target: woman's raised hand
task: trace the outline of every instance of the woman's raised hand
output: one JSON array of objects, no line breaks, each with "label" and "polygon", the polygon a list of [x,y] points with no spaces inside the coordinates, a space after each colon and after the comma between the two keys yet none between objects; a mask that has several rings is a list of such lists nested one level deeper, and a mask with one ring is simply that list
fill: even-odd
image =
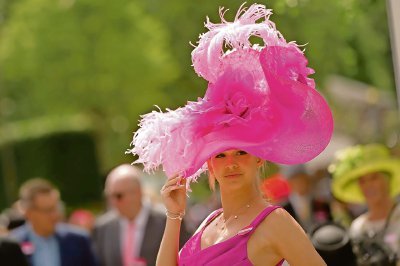
[{"label": "woman's raised hand", "polygon": [[187,198],[186,193],[186,179],[180,176],[175,176],[168,179],[162,188],[160,192],[161,192],[162,199],[166,208],[168,212],[176,214],[184,214],[185,212]]}]

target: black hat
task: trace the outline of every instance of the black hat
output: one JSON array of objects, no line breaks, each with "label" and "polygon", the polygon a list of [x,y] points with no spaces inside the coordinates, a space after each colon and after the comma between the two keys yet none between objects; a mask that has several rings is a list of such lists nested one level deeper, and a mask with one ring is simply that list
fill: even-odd
[{"label": "black hat", "polygon": [[311,232],[311,240],[314,246],[317,251],[327,264],[329,266],[338,266],[336,265],[345,266],[356,266],[356,258],[352,250],[352,247],[350,239],[346,229],[338,224],[332,222],[328,222],[315,227]]}]

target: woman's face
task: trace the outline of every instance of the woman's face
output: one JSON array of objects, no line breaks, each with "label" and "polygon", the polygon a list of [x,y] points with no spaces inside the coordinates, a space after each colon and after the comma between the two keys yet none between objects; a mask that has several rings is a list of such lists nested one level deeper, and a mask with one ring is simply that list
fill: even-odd
[{"label": "woman's face", "polygon": [[383,174],[383,173],[376,172],[374,173],[367,174],[359,178],[358,182],[361,190],[367,201],[367,203],[376,203],[383,199],[388,197],[389,195],[389,186],[388,177]]},{"label": "woman's face", "polygon": [[228,150],[215,155],[208,160],[208,166],[210,174],[218,181],[221,187],[225,185],[240,184],[253,184],[257,177],[259,167],[263,164],[263,160],[248,153],[242,150],[232,149],[233,150]]}]

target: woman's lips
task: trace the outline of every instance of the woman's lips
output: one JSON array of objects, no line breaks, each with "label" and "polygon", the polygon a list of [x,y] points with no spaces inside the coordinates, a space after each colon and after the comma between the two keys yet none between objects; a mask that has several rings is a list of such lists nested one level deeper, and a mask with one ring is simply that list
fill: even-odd
[{"label": "woman's lips", "polygon": [[241,173],[230,173],[228,174],[227,174],[223,177],[229,178],[233,178],[241,176]]}]

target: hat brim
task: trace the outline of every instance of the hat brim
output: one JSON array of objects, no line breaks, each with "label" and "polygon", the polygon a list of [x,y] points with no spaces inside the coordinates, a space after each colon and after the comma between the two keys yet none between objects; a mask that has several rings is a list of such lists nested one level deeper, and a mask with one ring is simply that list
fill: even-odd
[{"label": "hat brim", "polygon": [[[304,163],[312,159],[322,152],[328,144],[331,138],[333,129],[333,121],[331,112],[327,103],[319,92],[307,84],[276,73],[282,73],[286,68],[285,61],[279,62],[275,61],[276,65],[272,66],[268,58],[284,58],[284,54],[293,53],[292,60],[298,56],[297,61],[301,61],[305,57],[293,47],[281,47],[273,46],[264,48],[259,54],[259,58],[262,69],[261,76],[268,85],[268,90],[264,91],[255,89],[256,86],[249,86],[249,82],[243,78],[243,65],[240,72],[226,70],[224,75],[214,84],[209,85],[206,97],[211,105],[209,109],[215,108],[216,111],[203,112],[193,120],[195,120],[196,143],[192,143],[192,149],[195,153],[189,167],[183,174],[187,177],[193,175],[209,158],[216,154],[229,149],[240,149],[270,162],[285,164],[297,164]],[[251,114],[245,118],[238,116],[231,116],[226,114],[226,108],[223,99],[234,93],[246,95],[241,102],[248,102],[255,103],[261,99],[267,103],[250,105]],[[259,77],[252,77],[251,81],[262,79]],[[217,106],[222,103],[219,113]],[[236,53],[231,53],[229,57],[234,57]],[[211,124],[212,130],[208,132]],[[245,56],[241,55],[242,61]]]},{"label": "hat brim", "polygon": [[[333,128],[332,114],[326,101],[318,91],[300,74],[296,80],[286,74],[290,68],[286,64],[296,65],[306,59],[299,49],[293,46],[285,47],[264,47],[261,51],[250,50],[242,53],[234,52],[228,55],[226,60],[240,58],[243,62],[259,60],[258,68],[247,69],[245,64],[226,69],[217,82],[209,84],[205,97],[195,102],[190,102],[184,107],[165,113],[153,112],[144,116],[141,122],[141,128],[135,133],[132,153],[139,155],[138,163],[144,163],[146,172],[162,164],[167,176],[178,174],[190,179],[198,177],[206,168],[206,160],[219,153],[231,149],[243,150],[265,160],[282,164],[295,164],[304,163],[314,158],[323,151],[331,139]],[[289,53],[293,54],[290,59],[284,60]],[[281,60],[272,60],[268,58],[278,58]],[[270,61],[274,61],[276,65],[271,65]]]},{"label": "hat brim", "polygon": [[[326,101],[316,89],[314,80],[308,76],[315,72],[307,66],[308,62],[301,49],[293,42],[288,43],[276,29],[275,24],[269,20],[270,11],[263,5],[254,4],[248,9],[241,8],[237,14],[234,25],[223,18],[224,13],[221,9],[221,23],[215,24],[207,21],[206,26],[210,31],[201,35],[197,46],[192,53],[192,60],[195,71],[209,82],[205,96],[176,110],[163,113],[154,111],[143,116],[138,130],[135,134],[132,142],[133,148],[127,151],[139,156],[135,163],[143,163],[145,171],[151,171],[162,165],[166,175],[170,177],[178,174],[188,178],[187,185],[207,169],[206,161],[214,155],[229,149],[239,149],[269,161],[284,164],[295,164],[304,163],[314,158],[323,151],[331,139],[333,128],[333,119],[331,111]],[[263,44],[253,44],[250,40],[251,35],[262,39]]]},{"label": "hat brim", "polygon": [[332,184],[332,190],[333,194],[336,198],[345,202],[352,203],[359,203],[357,204],[365,203],[365,198],[358,184],[357,180],[362,176],[369,173],[378,172],[387,172],[390,176],[390,195],[394,197],[400,194],[400,160],[396,159],[387,159],[385,160],[379,160],[360,167],[355,168],[344,175],[340,176],[334,178]]}]

